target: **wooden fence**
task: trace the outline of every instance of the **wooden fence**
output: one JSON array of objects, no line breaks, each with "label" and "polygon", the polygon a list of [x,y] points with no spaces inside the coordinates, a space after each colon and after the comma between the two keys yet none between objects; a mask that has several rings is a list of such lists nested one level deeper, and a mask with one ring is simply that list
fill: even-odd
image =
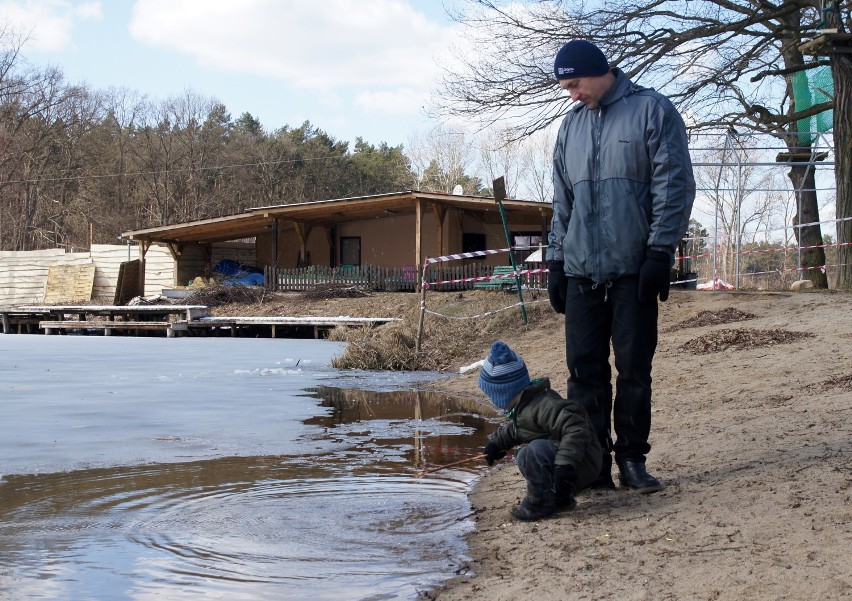
[{"label": "wooden fence", "polygon": [[[272,283],[272,288],[281,291],[300,291],[311,290],[321,285],[346,285],[357,286],[376,291],[417,291],[419,275],[417,267],[412,265],[397,267],[383,267],[367,265],[332,268],[313,266],[295,269],[277,269],[277,275],[272,267],[265,268],[265,281]],[[491,277],[495,267],[478,263],[473,263],[458,266],[437,265],[427,268],[426,278],[428,282],[452,282],[430,286],[431,290],[447,291],[471,289],[475,287],[476,281],[460,281],[474,278]],[[543,281],[546,287],[546,274],[521,275],[522,286],[541,287]],[[515,282],[513,278],[501,279],[507,289],[515,286]],[[538,267],[538,265],[523,265],[523,269]]]},{"label": "wooden fence", "polygon": [[[122,264],[138,258],[138,247],[123,245],[102,245],[94,244],[87,252],[67,252],[63,249],[55,249],[32,251],[0,251],[0,305],[31,304],[40,304],[44,302],[47,289],[48,275],[51,267],[93,265],[95,269],[94,282],[88,298],[112,303]],[[152,245],[146,255],[145,296],[159,294],[163,288],[174,287],[175,262],[166,246]],[[80,300],[68,297],[65,302]],[[49,298],[53,302],[59,299]]]}]

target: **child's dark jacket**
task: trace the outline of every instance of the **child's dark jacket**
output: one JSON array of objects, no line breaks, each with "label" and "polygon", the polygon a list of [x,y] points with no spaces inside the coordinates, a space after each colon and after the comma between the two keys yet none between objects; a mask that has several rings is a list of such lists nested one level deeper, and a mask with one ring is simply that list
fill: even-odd
[{"label": "child's dark jacket", "polygon": [[602,451],[585,409],[579,402],[563,398],[550,388],[549,378],[534,380],[506,409],[510,421],[491,434],[488,440],[504,451],[517,445],[544,438],[548,438],[558,443],[558,449],[555,461],[555,466],[572,465],[577,475],[575,490],[583,490],[599,475],[602,461]]}]

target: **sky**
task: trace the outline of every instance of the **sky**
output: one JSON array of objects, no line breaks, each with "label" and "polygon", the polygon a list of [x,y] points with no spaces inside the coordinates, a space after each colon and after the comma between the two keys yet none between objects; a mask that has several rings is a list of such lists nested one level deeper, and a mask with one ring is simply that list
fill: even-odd
[{"label": "sky", "polygon": [[249,111],[269,132],[285,125],[297,127],[307,120],[336,139],[353,143],[358,135],[371,144],[404,145],[412,134],[424,132],[438,124],[422,111],[440,76],[439,62],[448,65],[448,49],[464,42],[458,26],[447,17],[445,7],[449,0],[0,0],[0,24],[27,37],[21,53],[25,61],[34,67],[56,66],[71,84],[87,83],[93,90],[130,89],[158,102],[190,92],[223,102],[234,119]]}]

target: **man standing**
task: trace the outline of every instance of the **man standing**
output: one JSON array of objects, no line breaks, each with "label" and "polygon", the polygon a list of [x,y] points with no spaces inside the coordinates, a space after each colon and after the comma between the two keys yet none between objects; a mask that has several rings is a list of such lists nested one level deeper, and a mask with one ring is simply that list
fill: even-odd
[{"label": "man standing", "polygon": [[[670,101],[659,93],[633,84],[622,71],[610,67],[600,48],[585,40],[574,40],[564,45],[555,58],[554,71],[560,86],[578,103],[564,118],[555,144],[553,217],[547,253],[549,300],[555,311],[565,314],[566,359],[569,370],[567,397],[578,400],[586,407],[603,450],[603,465],[592,488],[615,489],[611,473],[613,451],[622,487],[653,493],[664,488],[645,468],[651,421],[651,369],[657,342],[658,300],[667,301],[675,248],[685,234],[695,194],[695,188],[684,122]],[[610,340],[617,372],[615,399],[611,386]]]}]

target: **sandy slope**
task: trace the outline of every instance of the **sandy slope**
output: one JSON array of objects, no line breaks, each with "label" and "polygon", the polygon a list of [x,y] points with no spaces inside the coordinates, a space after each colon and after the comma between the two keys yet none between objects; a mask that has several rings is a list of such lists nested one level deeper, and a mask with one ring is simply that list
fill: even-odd
[{"label": "sandy slope", "polygon": [[[470,540],[473,557],[469,574],[426,596],[441,600],[686,599],[852,599],[852,339],[852,295],[830,292],[761,294],[678,291],[661,308],[661,337],[654,371],[655,395],[649,469],[668,486],[661,494],[640,495],[620,490],[582,495],[576,510],[536,524],[513,522],[507,512],[523,497],[523,481],[511,461],[494,468],[479,482],[471,497],[478,529]],[[536,327],[502,336],[525,357],[533,376],[549,375],[556,389],[564,394],[566,372],[560,319],[554,315],[551,327]],[[478,395],[475,373],[454,378],[441,386],[455,392]],[[746,319],[730,323],[712,323],[732,316]],[[799,338],[790,332],[811,334]]]}]

